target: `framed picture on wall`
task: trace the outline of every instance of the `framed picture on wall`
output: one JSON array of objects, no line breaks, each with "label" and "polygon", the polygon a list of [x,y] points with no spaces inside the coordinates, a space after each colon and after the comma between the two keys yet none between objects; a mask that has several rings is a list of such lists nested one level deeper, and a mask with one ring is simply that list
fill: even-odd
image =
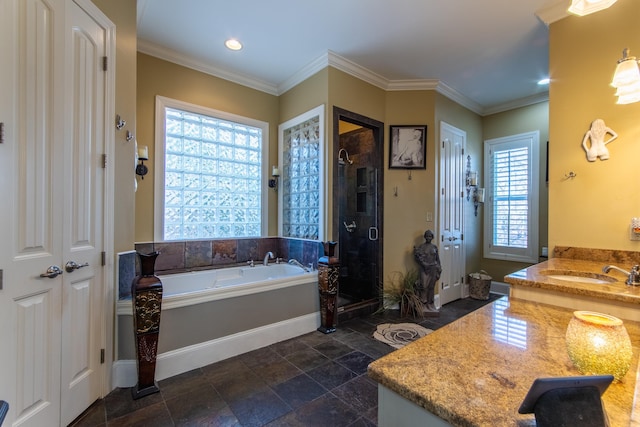
[{"label": "framed picture on wall", "polygon": [[389,169],[426,169],[426,141],[427,125],[392,125],[390,128],[390,138]]}]

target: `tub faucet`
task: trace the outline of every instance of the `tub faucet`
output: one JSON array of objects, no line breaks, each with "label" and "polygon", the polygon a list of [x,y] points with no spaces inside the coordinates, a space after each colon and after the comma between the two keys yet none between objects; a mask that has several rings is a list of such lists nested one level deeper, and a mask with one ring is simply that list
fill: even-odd
[{"label": "tub faucet", "polygon": [[623,273],[628,276],[627,280],[625,282],[627,285],[636,286],[640,285],[640,265],[635,264],[632,268],[631,271],[627,271],[616,266],[612,265],[608,265],[603,267],[602,271],[605,273],[609,273],[609,271],[613,269]]},{"label": "tub faucet", "polygon": [[306,272],[310,272],[309,271],[308,267],[306,267],[299,262],[295,259],[290,259],[288,262],[289,264],[297,266],[301,268]]},{"label": "tub faucet", "polygon": [[263,260],[263,264],[264,266],[268,266],[269,259],[274,259],[274,254],[270,251],[266,253]]}]

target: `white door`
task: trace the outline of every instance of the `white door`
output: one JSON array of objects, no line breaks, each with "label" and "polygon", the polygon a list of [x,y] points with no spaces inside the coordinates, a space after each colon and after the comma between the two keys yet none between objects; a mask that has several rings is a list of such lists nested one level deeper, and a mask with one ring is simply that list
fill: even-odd
[{"label": "white door", "polygon": [[[0,198],[4,203],[4,209],[0,210],[0,321],[2,325],[0,329],[0,398],[11,404],[5,425],[44,426],[65,425],[100,396],[101,370],[100,366],[102,277],[101,256],[103,241],[102,228],[103,172],[99,160],[104,142],[99,136],[104,124],[101,108],[104,89],[91,48],[74,41],[74,51],[70,49],[71,40],[83,38],[95,47],[102,42],[91,41],[94,32],[74,29],[66,19],[72,3],[64,0],[0,0],[0,53],[3,65],[0,69],[0,167],[1,173]],[[65,272],[65,264],[69,261],[90,265],[71,272]]]},{"label": "white door", "polygon": [[465,269],[465,258],[463,240],[464,208],[463,204],[464,198],[464,151],[467,133],[444,122],[440,122],[440,192],[439,245],[442,270],[438,291],[440,304],[442,305],[462,297]]}]

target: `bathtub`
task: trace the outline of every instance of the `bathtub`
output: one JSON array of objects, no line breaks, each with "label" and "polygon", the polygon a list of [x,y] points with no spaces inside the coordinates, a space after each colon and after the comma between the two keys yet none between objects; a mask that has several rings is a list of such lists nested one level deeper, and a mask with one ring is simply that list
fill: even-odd
[{"label": "bathtub", "polygon": [[[320,326],[318,283],[318,271],[306,272],[301,268],[287,264],[269,264],[271,265],[242,266],[157,276],[163,281],[163,294],[156,374],[157,381],[234,356],[314,331]],[[117,387],[130,387],[136,384],[135,350],[131,300],[119,300],[117,304],[117,359],[114,363],[112,382]]]}]

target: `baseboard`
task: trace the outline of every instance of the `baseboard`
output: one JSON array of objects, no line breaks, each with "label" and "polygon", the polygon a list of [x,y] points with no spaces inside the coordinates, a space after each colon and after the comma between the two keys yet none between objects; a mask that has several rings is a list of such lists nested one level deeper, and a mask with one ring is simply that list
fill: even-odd
[{"label": "baseboard", "polygon": [[[314,331],[320,326],[320,312],[306,315],[231,335],[205,342],[159,354],[157,359],[155,379],[159,381],[185,372],[241,354]],[[112,387],[133,387],[137,381],[137,369],[135,360],[119,360],[114,362],[112,372]]]}]

